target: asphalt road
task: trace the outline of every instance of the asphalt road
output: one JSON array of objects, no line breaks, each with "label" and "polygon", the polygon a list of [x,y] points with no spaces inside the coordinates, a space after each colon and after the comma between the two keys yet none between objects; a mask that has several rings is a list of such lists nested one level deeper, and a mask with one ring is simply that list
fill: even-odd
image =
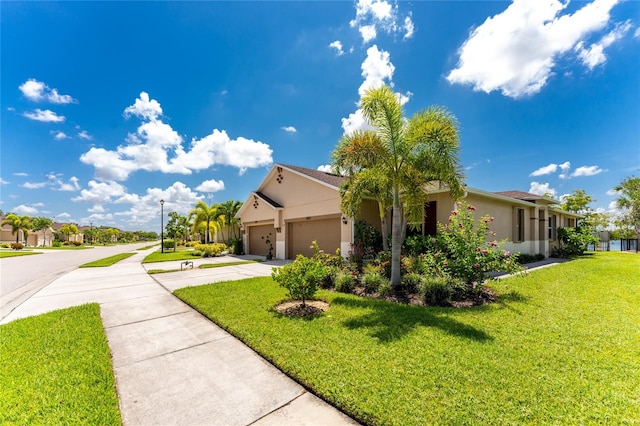
[{"label": "asphalt road", "polygon": [[82,264],[114,255],[137,250],[138,248],[150,246],[154,242],[142,242],[131,244],[103,247],[99,246],[82,250],[42,250],[42,254],[4,258],[0,258],[0,320],[7,315],[24,301],[60,276],[73,270]]}]

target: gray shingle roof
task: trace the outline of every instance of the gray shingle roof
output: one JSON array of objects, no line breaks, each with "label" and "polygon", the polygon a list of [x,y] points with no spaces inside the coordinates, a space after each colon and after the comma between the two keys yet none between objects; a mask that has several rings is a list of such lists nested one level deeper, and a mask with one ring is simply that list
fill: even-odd
[{"label": "gray shingle roof", "polygon": [[279,164],[283,167],[292,170],[310,177],[332,186],[339,188],[341,184],[345,181],[345,177],[321,171],[302,167],[284,164]]}]

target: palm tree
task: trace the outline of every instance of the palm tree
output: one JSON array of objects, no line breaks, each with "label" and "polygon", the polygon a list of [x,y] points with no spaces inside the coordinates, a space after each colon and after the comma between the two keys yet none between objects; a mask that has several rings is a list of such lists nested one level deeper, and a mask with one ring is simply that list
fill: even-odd
[{"label": "palm tree", "polygon": [[24,240],[26,241],[28,235],[28,231],[32,229],[31,219],[28,215],[19,216],[13,213],[9,213],[5,218],[2,223],[2,225],[10,225],[12,230],[11,233],[16,235],[16,243],[20,242],[19,241],[19,232],[22,231]]},{"label": "palm tree", "polygon": [[36,231],[42,230],[43,234],[43,246],[45,245],[46,241],[46,230],[52,226],[53,222],[51,219],[44,217],[38,217],[32,220],[32,230],[38,232]]},{"label": "palm tree", "polygon": [[238,220],[235,216],[240,209],[243,203],[239,201],[230,200],[225,202],[218,205],[218,214],[222,219],[223,223],[227,228],[227,237],[225,243],[225,245],[230,238],[231,228],[234,228],[234,237],[236,237],[235,231],[235,227],[238,223]]},{"label": "palm tree", "polygon": [[336,167],[348,171],[347,182],[342,188],[343,196],[341,207],[344,213],[354,217],[364,197],[375,197],[378,201],[382,215],[392,206],[391,284],[398,287],[401,283],[400,268],[400,257],[406,223],[414,224],[422,222],[425,204],[428,200],[427,185],[432,183],[447,184],[454,199],[463,194],[463,176],[458,157],[459,143],[459,125],[454,116],[444,108],[435,106],[418,112],[409,120],[405,119],[401,104],[397,95],[387,86],[367,90],[360,102],[364,117],[374,129],[344,136],[332,156]]},{"label": "palm tree", "polygon": [[200,200],[190,212],[190,216],[193,215],[194,219],[193,226],[195,231],[202,228],[205,233],[205,243],[209,245],[210,239],[210,235],[212,230],[215,232],[220,226],[217,220],[217,206],[215,205],[208,206],[204,201]]}]

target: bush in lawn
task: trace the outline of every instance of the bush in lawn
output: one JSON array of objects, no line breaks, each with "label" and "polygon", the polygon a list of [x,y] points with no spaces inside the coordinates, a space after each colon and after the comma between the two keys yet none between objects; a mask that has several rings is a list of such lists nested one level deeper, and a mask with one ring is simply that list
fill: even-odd
[{"label": "bush in lawn", "polygon": [[25,247],[24,246],[22,243],[18,242],[13,242],[15,243],[11,243],[10,248],[16,250],[21,250]]},{"label": "bush in lawn", "polygon": [[191,255],[196,257],[200,257],[204,254],[202,252],[198,250],[195,250],[191,252]]},{"label": "bush in lawn", "polygon": [[194,246],[194,250],[202,252],[202,256],[206,258],[209,257],[213,257],[220,256],[223,252],[227,250],[227,246],[222,243],[212,243],[208,244],[197,244]]},{"label": "bush in lawn", "polygon": [[394,294],[395,290],[391,283],[388,279],[384,279],[384,280],[380,285],[378,289],[378,293],[380,298],[386,298]]},{"label": "bush in lawn", "polygon": [[452,277],[461,279],[468,284],[476,283],[475,288],[480,288],[487,276],[487,272],[496,271],[511,273],[516,273],[523,269],[517,261],[517,254],[512,254],[499,248],[508,240],[487,242],[487,237],[491,232],[488,225],[494,220],[488,215],[481,218],[476,222],[473,215],[475,207],[463,202],[458,202],[456,210],[452,211],[448,224],[444,225],[438,222],[439,233],[437,237],[437,249],[438,261],[443,270]]},{"label": "bush in lawn", "polygon": [[10,244],[8,243],[0,243],[0,247],[3,248],[10,248]]},{"label": "bush in lawn", "polygon": [[82,242],[76,241],[75,241],[71,243],[73,244],[73,245],[77,247],[82,245]]},{"label": "bush in lawn", "polygon": [[366,293],[373,293],[377,292],[384,283],[389,281],[382,276],[378,273],[367,273],[362,276],[361,281],[362,284]]},{"label": "bush in lawn", "polygon": [[61,241],[57,241],[57,240],[52,243],[52,247],[61,247],[63,245]]},{"label": "bush in lawn", "polygon": [[563,257],[582,255],[589,245],[598,244],[599,238],[591,233],[591,229],[587,227],[578,227],[574,228],[570,227],[565,227],[563,228],[558,228],[558,238],[560,246],[556,251],[556,255]]},{"label": "bush in lawn", "polygon": [[171,249],[175,247],[175,241],[171,240],[164,240],[163,245],[164,249]]},{"label": "bush in lawn", "polygon": [[418,292],[420,288],[420,284],[423,276],[417,273],[407,273],[402,278],[402,286],[406,292],[410,293],[414,293]]},{"label": "bush in lawn", "polygon": [[356,284],[356,278],[351,272],[347,271],[339,271],[335,276],[334,280],[335,290],[339,292],[350,293],[354,288]]},{"label": "bush in lawn", "polygon": [[287,289],[291,298],[302,301],[302,306],[306,305],[306,300],[312,299],[317,291],[320,283],[326,275],[326,267],[316,260],[308,258],[302,255],[298,255],[295,260],[291,263],[278,268],[273,268],[271,276],[279,285]]},{"label": "bush in lawn", "polygon": [[449,306],[453,293],[448,277],[440,276],[425,276],[420,282],[420,287],[419,292],[422,300],[425,305],[436,306]]}]

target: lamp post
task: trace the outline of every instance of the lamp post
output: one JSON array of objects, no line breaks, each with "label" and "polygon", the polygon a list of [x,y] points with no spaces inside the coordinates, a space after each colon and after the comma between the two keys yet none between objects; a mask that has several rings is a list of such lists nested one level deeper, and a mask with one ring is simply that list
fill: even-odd
[{"label": "lamp post", "polygon": [[90,222],[90,244],[93,244],[93,229],[92,222]]},{"label": "lamp post", "polygon": [[164,253],[164,237],[163,228],[163,210],[164,200],[162,199],[160,200],[161,210],[161,253]]}]

